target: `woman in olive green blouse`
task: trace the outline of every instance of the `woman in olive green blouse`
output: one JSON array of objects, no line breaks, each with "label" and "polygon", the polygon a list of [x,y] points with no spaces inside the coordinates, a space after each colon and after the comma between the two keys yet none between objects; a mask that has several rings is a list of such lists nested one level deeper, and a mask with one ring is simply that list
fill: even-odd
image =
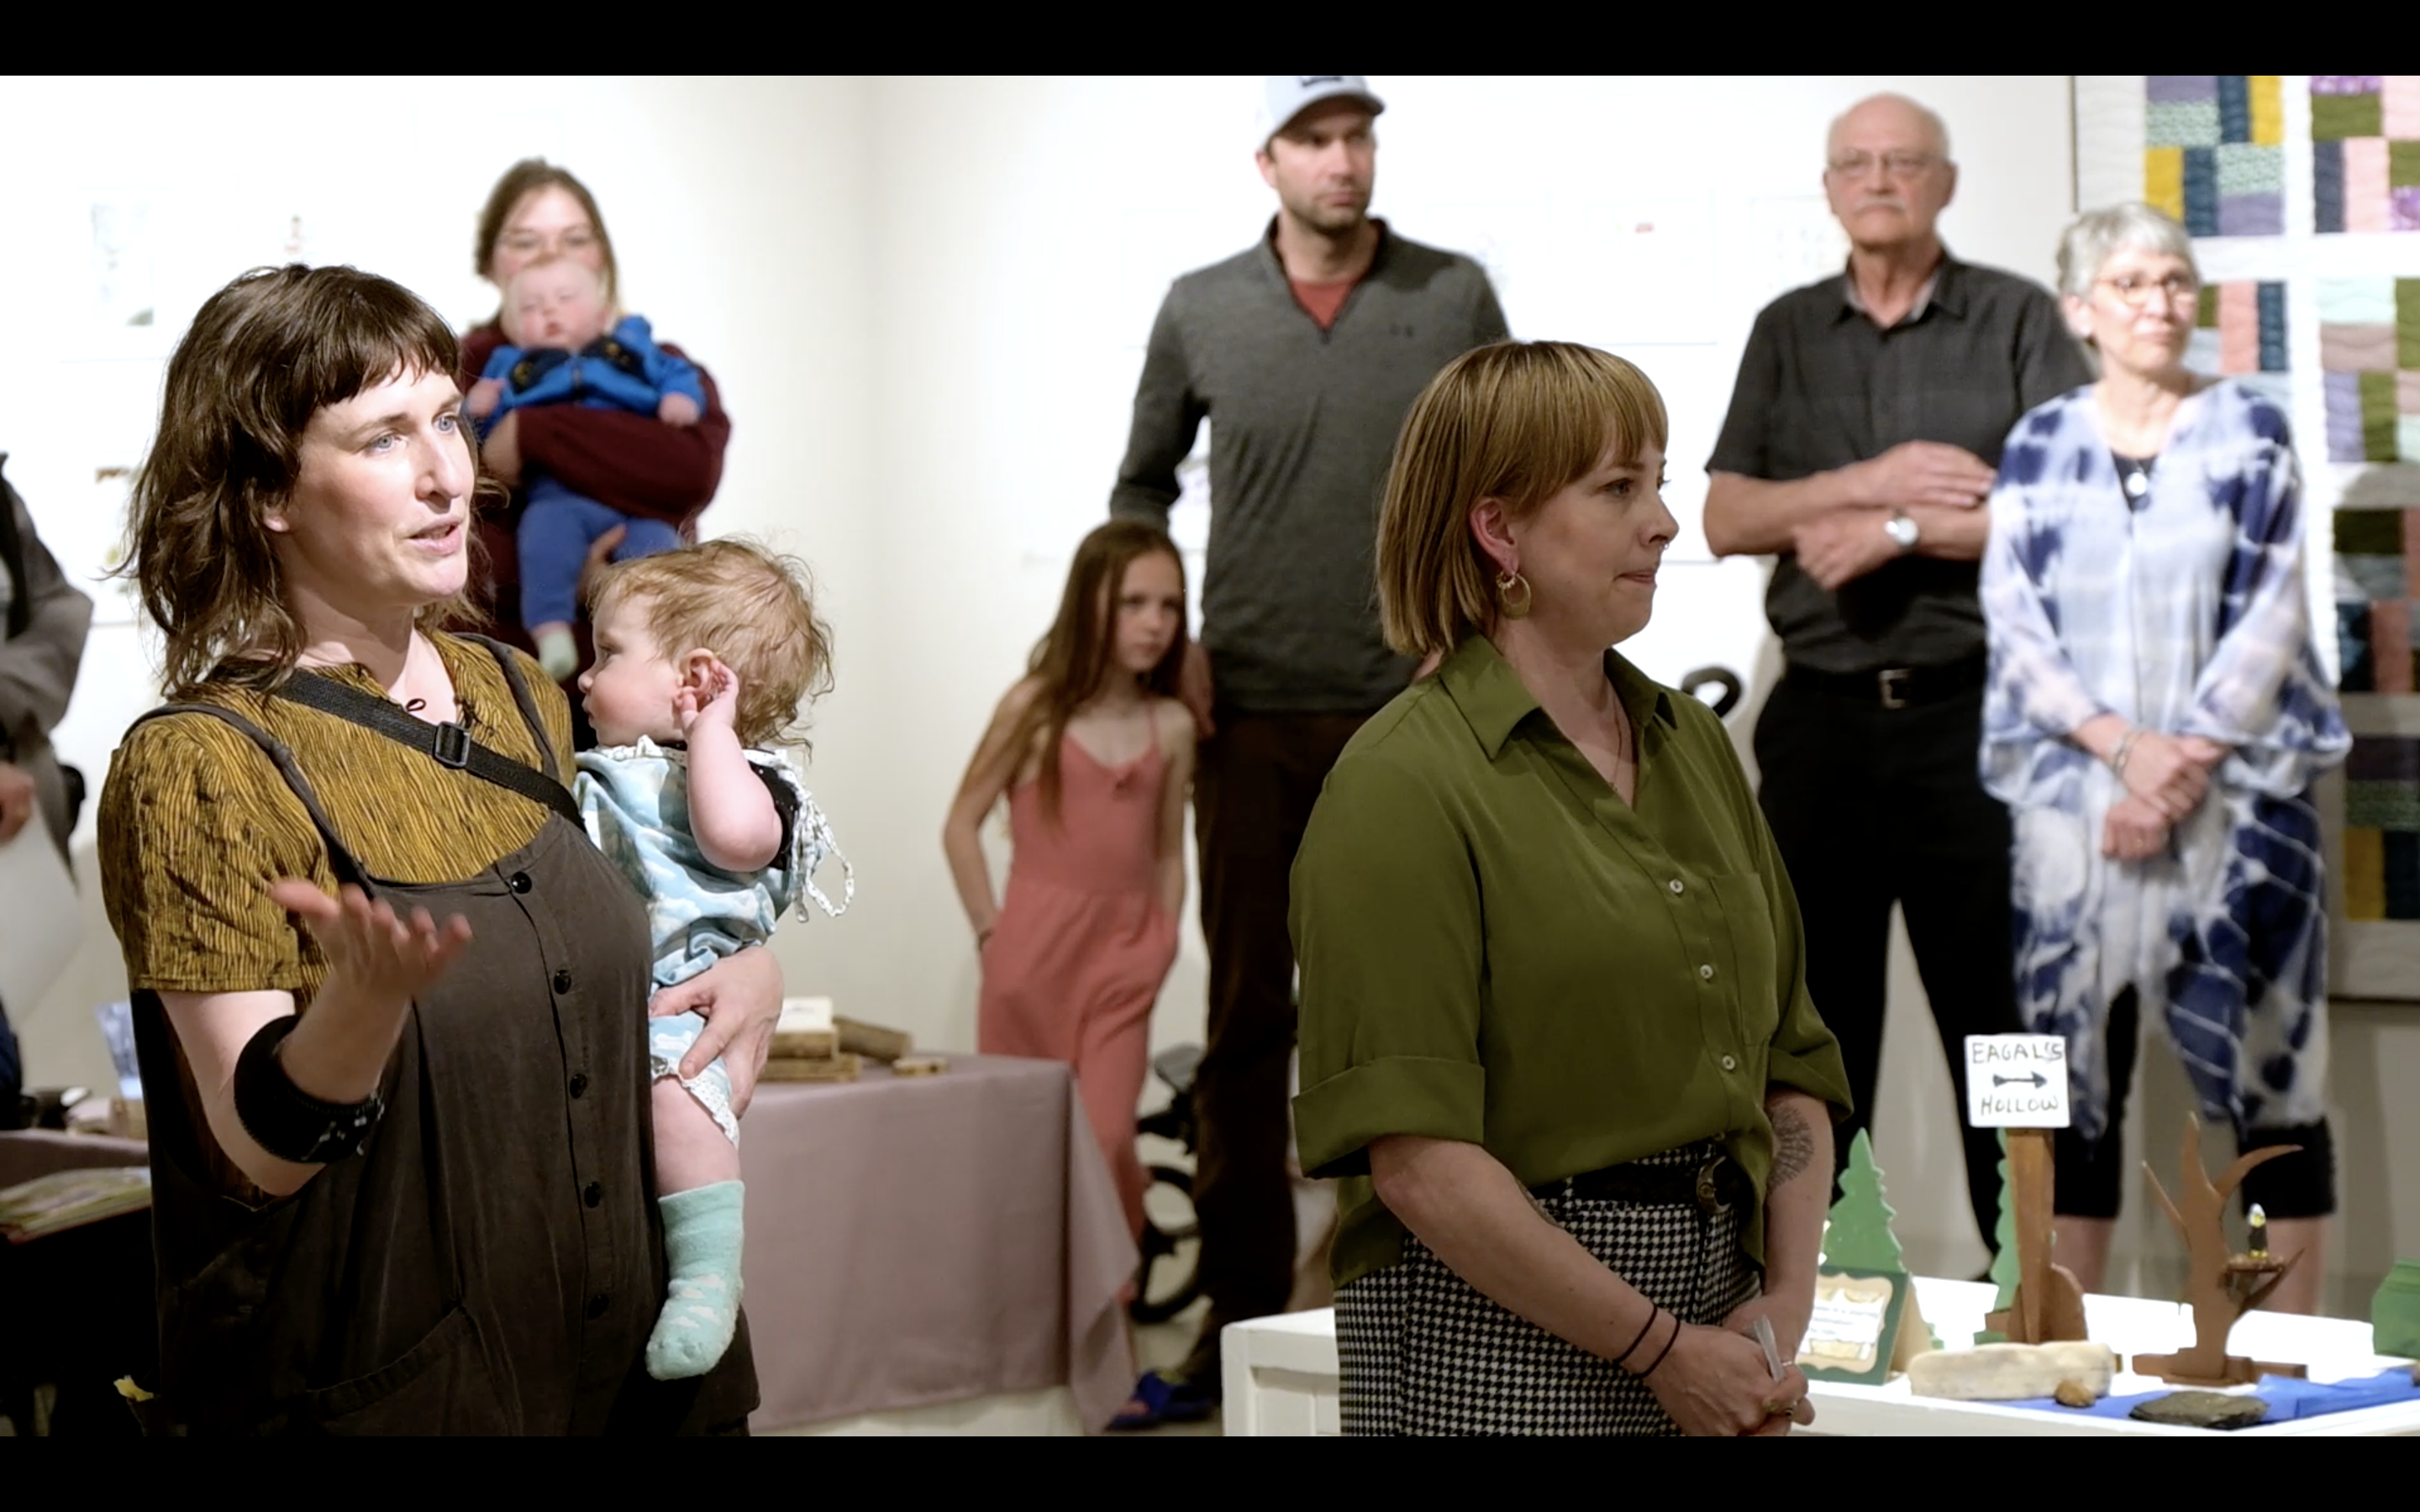
[{"label": "woman in olive green blouse", "polygon": [[1390,643],[1442,663],[1366,724],[1329,776],[1294,868],[1291,919],[1302,973],[1300,1151],[1313,1174],[1344,1177],[1334,1265],[1346,1431],[1420,1433],[1777,1433],[1811,1416],[1794,1366],[1776,1379],[1747,1330],[1764,1316],[1789,1361],[1807,1325],[1831,1171],[1830,1118],[1849,1103],[1838,1051],[1804,988],[1798,907],[1722,726],[1699,702],[1652,683],[1608,648],[1646,625],[1673,519],[1659,498],[1668,423],[1659,395],[1631,363],[1583,347],[1540,342],[1483,347],[1441,371],[1413,408],[1393,460],[1377,545],[1380,601]]}]

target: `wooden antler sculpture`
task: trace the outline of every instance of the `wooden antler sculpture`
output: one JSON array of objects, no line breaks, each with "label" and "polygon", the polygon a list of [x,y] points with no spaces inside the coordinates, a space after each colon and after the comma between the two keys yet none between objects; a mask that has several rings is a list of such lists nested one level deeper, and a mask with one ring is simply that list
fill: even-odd
[{"label": "wooden antler sculpture", "polygon": [[2266,1161],[2300,1150],[2300,1146],[2273,1146],[2243,1153],[2214,1181],[2208,1176],[2200,1151],[2201,1120],[2188,1114],[2180,1160],[2181,1211],[2146,1160],[2143,1167],[2158,1198],[2186,1243],[2190,1261],[2186,1295],[2195,1321],[2195,1344],[2173,1355],[2136,1355],[2131,1365],[2137,1374],[2155,1374],[2180,1384],[2222,1385],[2252,1382],[2263,1374],[2304,1376],[2305,1366],[2253,1361],[2226,1353],[2231,1329],[2243,1313],[2262,1304],[2303,1257],[2298,1253],[2280,1261],[2262,1256],[2231,1256],[2222,1225],[2226,1203],[2250,1171]]}]

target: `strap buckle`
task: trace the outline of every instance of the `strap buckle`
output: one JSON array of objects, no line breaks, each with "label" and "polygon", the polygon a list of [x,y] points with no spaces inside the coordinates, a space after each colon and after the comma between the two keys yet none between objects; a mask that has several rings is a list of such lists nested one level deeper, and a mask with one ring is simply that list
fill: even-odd
[{"label": "strap buckle", "polygon": [[1703,1212],[1713,1213],[1724,1205],[1717,1182],[1720,1170],[1728,1158],[1718,1152],[1703,1163],[1696,1173],[1694,1196],[1697,1204]]},{"label": "strap buckle", "polygon": [[1885,668],[1876,673],[1882,709],[1890,710],[1903,709],[1909,703],[1904,691],[1913,672],[1913,668]]},{"label": "strap buckle", "polygon": [[443,722],[435,726],[431,751],[435,759],[447,766],[458,769],[466,767],[473,750],[473,743],[466,727],[451,722]]}]

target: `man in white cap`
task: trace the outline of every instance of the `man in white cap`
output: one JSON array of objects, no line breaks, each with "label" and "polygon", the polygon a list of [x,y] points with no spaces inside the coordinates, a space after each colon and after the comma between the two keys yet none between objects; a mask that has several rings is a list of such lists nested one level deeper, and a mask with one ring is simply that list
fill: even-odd
[{"label": "man in white cap", "polygon": [[1359,724],[1407,684],[1412,663],[1387,649],[1377,623],[1373,562],[1375,525],[1394,440],[1413,399],[1441,367],[1470,347],[1507,338],[1507,324],[1482,270],[1468,258],[1410,241],[1369,215],[1381,101],[1359,76],[1270,76],[1255,135],[1257,166],[1279,200],[1273,223],[1252,249],[1176,280],[1154,325],[1110,513],[1164,526],[1179,490],[1176,472],[1207,418],[1212,525],[1202,592],[1202,638],[1188,653],[1185,691],[1204,737],[1195,792],[1204,933],[1210,948],[1208,1041],[1193,1094],[1202,1134],[1193,1197],[1202,1231],[1199,1277],[1212,1306],[1193,1352],[1173,1381],[1146,1376],[1137,1407],[1171,1418],[1204,1415],[1219,1394],[1219,1330],[1227,1323],[1283,1310],[1292,1288],[1296,1241],[1286,1159],[1289,1058],[1295,1040],[1287,906],[1290,864],[1326,772]]}]

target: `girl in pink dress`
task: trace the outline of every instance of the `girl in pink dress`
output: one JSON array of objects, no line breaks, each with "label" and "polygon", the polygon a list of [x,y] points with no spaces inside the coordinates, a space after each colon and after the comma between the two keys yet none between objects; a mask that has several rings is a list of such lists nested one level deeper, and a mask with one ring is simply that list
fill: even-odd
[{"label": "girl in pink dress", "polygon": [[[1094,530],[1078,547],[1055,624],[1031,656],[1029,673],[1003,697],[952,805],[943,844],[983,961],[977,1047],[984,1053],[1058,1059],[1069,1063],[1135,1234],[1141,1233],[1144,1176],[1136,1152],[1136,1112],[1146,1069],[1149,1015],[1174,956],[1185,882],[1181,826],[1195,759],[1195,720],[1174,695],[1187,643],[1184,574],[1173,545],[1158,528],[1121,519]],[[1006,793],[1014,849],[1004,902],[996,903],[977,828]]]}]

